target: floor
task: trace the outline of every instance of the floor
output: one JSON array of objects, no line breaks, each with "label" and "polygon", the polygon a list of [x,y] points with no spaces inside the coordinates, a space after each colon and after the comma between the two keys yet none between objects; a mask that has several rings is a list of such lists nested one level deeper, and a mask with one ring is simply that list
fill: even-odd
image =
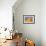
[{"label": "floor", "polygon": [[15,39],[11,40],[6,40],[6,42],[2,43],[0,46],[16,46],[15,41]]},{"label": "floor", "polygon": [[[0,45],[1,46],[16,46],[16,39],[11,39],[13,40],[7,40],[1,44]],[[24,46],[24,44],[22,42],[18,43],[22,46]]]}]

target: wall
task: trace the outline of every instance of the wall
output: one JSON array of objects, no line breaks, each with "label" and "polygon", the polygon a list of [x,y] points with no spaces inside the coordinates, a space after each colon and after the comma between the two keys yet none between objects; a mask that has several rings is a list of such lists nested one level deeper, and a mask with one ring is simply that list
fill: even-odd
[{"label": "wall", "polygon": [[15,0],[0,0],[0,27],[6,27],[10,29],[12,29],[12,8],[13,4],[17,1]]},{"label": "wall", "polygon": [[42,0],[41,3],[41,16],[42,14],[41,19],[41,36],[42,40],[41,38],[42,42],[42,46],[46,46],[46,0]]},{"label": "wall", "polygon": [[[14,17],[15,23],[14,21],[15,27],[16,30],[17,28],[18,32],[22,32],[25,38],[27,38],[35,41],[36,46],[41,46],[41,13],[40,15],[41,11],[41,1],[39,0],[24,0],[20,3],[21,4],[16,7],[16,5],[14,5],[13,10]],[[35,15],[35,24],[23,24],[23,15]]]}]

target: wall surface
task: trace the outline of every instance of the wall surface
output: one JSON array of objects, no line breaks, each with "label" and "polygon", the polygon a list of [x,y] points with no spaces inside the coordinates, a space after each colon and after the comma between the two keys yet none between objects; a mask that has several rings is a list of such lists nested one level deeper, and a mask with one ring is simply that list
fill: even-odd
[{"label": "wall surface", "polygon": [[41,16],[42,14],[41,19],[41,36],[42,40],[41,38],[42,42],[42,46],[46,46],[46,0],[42,0],[41,3]]},{"label": "wall surface", "polygon": [[0,0],[0,27],[8,27],[6,28],[12,29],[12,7],[16,1],[17,0]]},{"label": "wall surface", "polygon": [[[41,13],[40,15],[41,11],[41,1],[39,0],[23,0],[20,4],[19,6],[18,4],[17,8],[15,4],[13,10],[14,17],[15,23],[14,21],[15,27],[18,31],[18,32],[22,32],[24,36],[24,37],[35,41],[36,46],[41,46]],[[35,24],[23,24],[23,15],[35,15]]]}]

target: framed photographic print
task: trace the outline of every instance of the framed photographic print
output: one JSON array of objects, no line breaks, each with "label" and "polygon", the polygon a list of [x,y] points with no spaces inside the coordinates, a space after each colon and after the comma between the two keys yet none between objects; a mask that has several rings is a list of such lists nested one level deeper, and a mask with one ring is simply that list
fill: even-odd
[{"label": "framed photographic print", "polygon": [[23,15],[23,24],[35,24],[35,15]]}]

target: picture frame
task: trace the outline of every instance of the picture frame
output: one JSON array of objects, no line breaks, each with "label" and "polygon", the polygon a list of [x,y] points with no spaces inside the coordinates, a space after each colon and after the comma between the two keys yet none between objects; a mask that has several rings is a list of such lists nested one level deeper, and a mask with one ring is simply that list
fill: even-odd
[{"label": "picture frame", "polygon": [[23,15],[23,24],[35,24],[35,15]]}]

